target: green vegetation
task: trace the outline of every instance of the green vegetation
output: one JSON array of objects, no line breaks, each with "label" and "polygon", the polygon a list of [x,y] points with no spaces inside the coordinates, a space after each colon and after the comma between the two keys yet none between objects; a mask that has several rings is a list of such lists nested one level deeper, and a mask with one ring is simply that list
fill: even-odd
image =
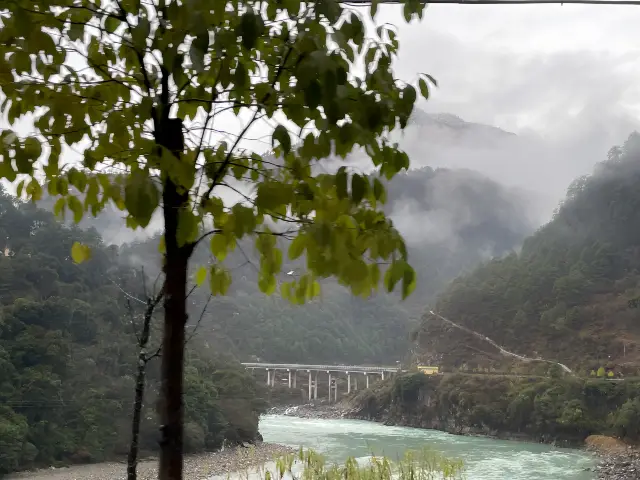
[{"label": "green vegetation", "polygon": [[[0,178],[16,183],[18,194],[37,201],[44,189],[57,198],[54,212],[71,211],[75,222],[112,204],[125,213],[127,227],[147,227],[156,211],[163,216],[164,326],[162,330],[160,480],[182,479],[184,423],[183,397],[188,268],[195,246],[208,243],[214,262],[197,270],[196,284],[208,281],[212,295],[225,295],[231,283],[231,273],[221,261],[245,237],[253,238],[260,255],[258,286],[266,295],[275,292],[284,253],[274,244],[278,236],[293,236],[287,253],[292,260],[306,254],[306,273],[281,287],[282,296],[298,304],[321,293],[318,278],[336,277],[356,295],[367,296],[383,282],[389,292],[399,285],[404,298],[415,288],[415,273],[409,264],[404,240],[380,208],[386,191],[378,176],[389,179],[409,166],[409,157],[387,138],[389,133],[406,127],[419,92],[426,100],[433,78],[421,74],[417,88],[395,78],[392,66],[399,48],[395,30],[386,24],[376,25],[377,2],[372,2],[368,17],[378,28],[366,29],[361,13],[344,7],[339,0],[306,3],[298,1],[170,1],[17,0],[3,3],[0,36],[0,111],[11,126],[0,134]],[[330,156],[344,158],[356,148],[365,154],[375,175],[355,173],[343,166],[333,173],[318,173],[317,162]],[[255,122],[268,119],[273,156],[264,156],[248,147]],[[403,9],[406,22],[423,15],[425,3],[407,0]],[[243,127],[228,134],[216,135],[229,118],[240,117]],[[89,246],[77,242],[71,253],[79,263],[92,255]],[[27,117],[35,134],[21,139],[19,123]],[[75,164],[62,158],[64,153],[82,150],[82,160]],[[85,197],[80,201],[71,185]]]},{"label": "green vegetation", "polygon": [[[126,454],[129,442],[137,355],[134,327],[121,288],[142,297],[141,273],[121,264],[117,248],[104,246],[96,233],[63,226],[48,213],[0,192],[0,346],[0,474],[19,469],[75,462],[93,462]],[[255,440],[258,416],[263,410],[264,393],[239,364],[215,355],[195,338],[190,340],[185,379],[185,450],[192,452],[218,448],[224,440],[231,443]],[[155,407],[159,384],[158,363],[150,361],[148,376],[148,393],[143,412],[141,447],[145,452],[156,451],[159,423]],[[92,247],[92,259],[77,266],[68,256],[74,240]],[[157,339],[152,339],[151,352],[157,345]],[[136,323],[140,312],[134,311]]]},{"label": "green vegetation", "polygon": [[429,376],[420,373],[402,375],[356,395],[352,400],[355,416],[410,426],[443,430],[453,433],[473,433],[549,441],[565,441],[578,444],[591,434],[615,435],[633,442],[640,441],[640,424],[637,419],[640,412],[640,381],[613,382],[597,379],[583,379],[574,377],[554,378],[463,375]]},{"label": "green vegetation", "polygon": [[[523,355],[559,361],[588,377],[593,369],[598,377],[606,376],[609,370],[628,375],[637,374],[640,363],[640,310],[636,307],[640,292],[640,227],[640,192],[637,187],[640,182],[640,135],[634,132],[622,147],[612,149],[608,160],[598,165],[593,174],[576,180],[570,187],[566,198],[550,222],[525,241],[521,253],[494,260],[455,280],[439,298],[436,306],[439,314],[492,339],[507,349]],[[456,368],[466,363],[470,366],[483,363],[498,367],[506,365],[505,359],[488,344],[449,326],[430,316],[424,320],[418,336],[419,343],[425,350],[442,355],[444,364]]]},{"label": "green vegetation", "polygon": [[402,480],[452,480],[464,478],[464,465],[460,460],[450,459],[431,449],[426,448],[420,451],[407,451],[403,457],[393,461],[389,458],[372,456],[369,462],[360,464],[353,458],[349,458],[341,465],[327,464],[323,457],[311,450],[301,450],[297,456],[291,455],[277,460],[275,476],[269,472],[264,472],[263,476],[266,480],[275,479],[282,479],[288,473],[295,473],[294,478],[301,478],[307,480],[389,480],[393,479]]}]

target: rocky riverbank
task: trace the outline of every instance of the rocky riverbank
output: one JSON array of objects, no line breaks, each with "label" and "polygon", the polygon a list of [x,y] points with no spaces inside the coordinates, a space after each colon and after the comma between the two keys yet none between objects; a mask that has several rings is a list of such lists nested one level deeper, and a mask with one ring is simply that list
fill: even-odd
[{"label": "rocky riverbank", "polygon": [[611,437],[599,435],[588,436],[585,442],[587,449],[595,454],[601,459],[596,469],[598,480],[636,480],[640,478],[640,452],[637,448],[626,444],[618,439]]},{"label": "rocky riverbank", "polygon": [[[213,476],[226,474],[234,472],[243,472],[290,453],[294,453],[293,449],[281,445],[261,443],[247,447],[229,448],[219,452],[185,456],[184,478],[190,480],[205,480]],[[40,470],[32,472],[24,472],[8,477],[13,480],[126,480],[126,463],[102,463],[89,465],[74,466],[66,468],[53,468]],[[157,459],[147,459],[138,464],[138,480],[157,480]]]},{"label": "rocky riverbank", "polygon": [[288,406],[279,406],[273,407],[267,412],[270,414],[291,416],[299,418],[330,419],[337,419],[348,418],[349,410],[340,404],[317,403],[315,404],[308,404]]}]

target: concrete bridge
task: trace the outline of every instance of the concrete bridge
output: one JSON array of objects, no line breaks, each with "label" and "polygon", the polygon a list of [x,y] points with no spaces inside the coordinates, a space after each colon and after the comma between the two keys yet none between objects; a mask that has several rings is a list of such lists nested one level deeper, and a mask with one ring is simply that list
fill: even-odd
[{"label": "concrete bridge", "polygon": [[366,388],[370,386],[370,378],[385,380],[385,375],[390,375],[400,372],[400,367],[380,366],[334,365],[283,364],[269,363],[242,363],[250,371],[263,370],[267,372],[267,385],[274,386],[277,372],[288,373],[288,388],[297,388],[297,383],[299,372],[305,372],[308,379],[308,396],[309,400],[318,398],[318,373],[324,373],[328,375],[329,401],[337,401],[338,395],[338,382],[336,381],[339,376],[346,376],[347,382],[347,394],[358,389],[358,378],[364,377]]}]

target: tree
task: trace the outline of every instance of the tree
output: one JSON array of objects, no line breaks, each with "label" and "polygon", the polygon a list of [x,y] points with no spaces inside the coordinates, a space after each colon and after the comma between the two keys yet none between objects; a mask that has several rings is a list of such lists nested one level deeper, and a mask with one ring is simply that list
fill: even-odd
[{"label": "tree", "polygon": [[[0,133],[0,177],[16,183],[17,194],[37,201],[44,189],[59,197],[53,208],[58,215],[70,210],[76,223],[88,212],[94,216],[111,203],[124,212],[130,228],[147,227],[157,209],[162,209],[165,283],[162,368],[160,479],[182,479],[183,410],[182,399],[188,263],[195,246],[209,240],[214,261],[195,275],[199,285],[208,278],[212,294],[224,295],[232,279],[223,259],[242,237],[252,234],[261,256],[259,286],[267,295],[275,291],[283,253],[275,237],[291,238],[287,253],[292,259],[306,255],[307,273],[282,285],[282,295],[298,303],[319,293],[317,278],[335,276],[357,295],[368,295],[379,283],[384,262],[384,283],[389,291],[401,282],[404,298],[412,291],[416,274],[409,265],[404,241],[379,208],[386,192],[379,178],[349,171],[344,166],[333,173],[319,172],[318,161],[329,156],[342,159],[356,148],[368,156],[379,174],[389,178],[410,165],[407,155],[385,139],[388,131],[406,126],[417,96],[415,88],[394,78],[391,67],[399,46],[393,29],[380,25],[369,39],[360,14],[345,9],[337,0],[308,3],[296,1],[227,2],[160,0],[10,0],[1,7],[3,28],[0,32],[0,90],[5,97],[0,108],[12,127]],[[261,120],[269,118],[273,153],[264,156],[245,147],[248,132]],[[227,114],[246,117],[247,124],[227,142],[212,137]],[[408,0],[403,8],[406,20],[422,16],[424,3]],[[18,126],[23,119],[33,123],[36,134],[21,138]],[[91,254],[86,245],[74,244],[73,258],[80,262]],[[61,163],[62,155],[83,148],[81,161]],[[418,80],[421,92],[426,99],[433,79],[425,75]],[[360,75],[355,66],[363,58],[365,71]],[[378,2],[372,2],[370,13],[374,22]]]},{"label": "tree", "polygon": [[[137,469],[141,420],[143,403],[144,399],[147,364],[154,358],[160,354],[159,350],[151,354],[147,352],[149,342],[151,334],[151,325],[153,318],[155,309],[162,299],[164,292],[164,285],[156,295],[154,291],[153,296],[147,296],[146,300],[141,300],[136,297],[131,297],[136,301],[145,304],[140,334],[135,333],[138,345],[138,358],[135,382],[135,390],[133,411],[131,425],[131,437],[129,450],[127,460],[127,480],[137,480]],[[128,308],[131,315],[131,323],[135,326],[135,320],[130,302],[128,297]],[[142,270],[142,276],[144,281],[144,270]],[[146,284],[144,289],[146,295]]]}]

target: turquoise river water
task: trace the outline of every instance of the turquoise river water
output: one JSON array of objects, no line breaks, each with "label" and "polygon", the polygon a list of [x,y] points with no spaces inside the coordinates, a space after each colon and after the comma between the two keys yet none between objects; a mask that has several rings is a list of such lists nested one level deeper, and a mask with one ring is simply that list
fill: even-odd
[{"label": "turquoise river water", "polygon": [[466,466],[466,480],[594,480],[595,474],[587,470],[593,468],[596,462],[592,456],[579,450],[558,448],[541,444],[450,435],[439,431],[386,426],[367,421],[306,419],[276,415],[265,415],[260,422],[260,429],[265,441],[296,447],[311,448],[323,454],[331,461],[342,462],[348,457],[359,458],[383,454],[395,459],[408,450],[418,450],[426,446],[439,451],[449,457],[463,460]]}]

